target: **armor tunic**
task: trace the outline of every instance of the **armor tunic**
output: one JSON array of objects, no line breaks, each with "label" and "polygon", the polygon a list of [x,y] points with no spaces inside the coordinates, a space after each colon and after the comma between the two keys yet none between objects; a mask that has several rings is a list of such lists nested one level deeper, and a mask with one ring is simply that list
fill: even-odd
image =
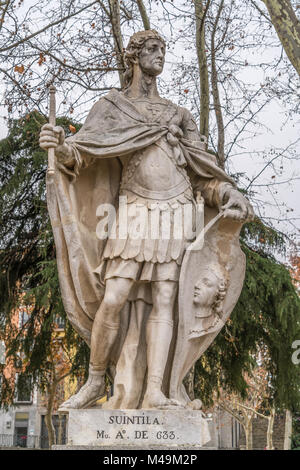
[{"label": "armor tunic", "polygon": [[[125,235],[120,233],[125,229],[121,226],[120,217],[118,212],[114,229],[115,238],[108,237],[103,256],[103,261],[97,271],[101,273],[104,280],[114,277],[123,277],[145,282],[154,281],[179,281],[180,266],[185,249],[194,237],[196,218],[196,207],[191,183],[184,165],[178,157],[178,146],[171,146],[165,135],[157,142],[128,156],[121,157],[123,168],[120,189],[120,196],[126,197],[127,223],[127,229]],[[170,117],[174,117],[174,107],[176,112],[179,108],[167,100],[156,102],[141,98],[138,102],[138,108],[147,118],[151,122],[170,123]]]}]

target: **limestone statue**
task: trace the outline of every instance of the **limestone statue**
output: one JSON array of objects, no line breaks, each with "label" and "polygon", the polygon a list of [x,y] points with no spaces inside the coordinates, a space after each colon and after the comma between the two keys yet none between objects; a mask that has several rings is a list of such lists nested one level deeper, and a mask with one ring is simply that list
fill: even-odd
[{"label": "limestone statue", "polygon": [[[54,177],[47,180],[47,200],[55,241],[62,298],[70,322],[91,348],[88,381],[79,391],[62,405],[62,409],[91,407],[105,392],[105,373],[114,381],[114,394],[103,406],[108,409],[177,408],[193,407],[182,383],[190,368],[211,343],[225,323],[238,299],[243,284],[245,261],[239,246],[239,232],[243,223],[254,216],[248,200],[237,190],[233,181],[217,164],[215,157],[206,151],[206,139],[199,134],[194,118],[189,111],[159,96],[156,80],[163,70],[166,48],[164,39],[154,30],[136,32],[130,39],[126,52],[125,84],[121,91],[113,89],[93,106],[80,131],[66,139],[62,128],[47,124],[43,126],[39,143],[43,149],[55,148],[56,162]],[[191,250],[199,240],[195,230],[197,212],[204,214],[203,243],[199,249]],[[112,223],[105,215],[111,206],[116,211]],[[106,237],[102,237],[104,221],[108,221]],[[122,209],[126,200],[126,212]]]}]

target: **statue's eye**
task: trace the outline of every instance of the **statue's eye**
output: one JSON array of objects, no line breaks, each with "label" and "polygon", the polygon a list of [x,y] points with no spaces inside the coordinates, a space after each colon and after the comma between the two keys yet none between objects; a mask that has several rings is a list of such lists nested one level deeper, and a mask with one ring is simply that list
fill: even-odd
[{"label": "statue's eye", "polygon": [[203,282],[207,287],[212,287],[213,285],[213,284],[209,279],[205,278],[204,277]]}]

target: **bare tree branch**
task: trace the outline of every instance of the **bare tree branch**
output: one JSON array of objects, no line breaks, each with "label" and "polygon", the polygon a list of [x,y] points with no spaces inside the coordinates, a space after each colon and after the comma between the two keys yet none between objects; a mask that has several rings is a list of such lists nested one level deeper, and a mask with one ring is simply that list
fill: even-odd
[{"label": "bare tree branch", "polygon": [[62,18],[60,18],[54,22],[47,25],[43,28],[16,42],[6,47],[0,49],[0,52],[5,52],[7,51],[15,48],[21,44],[26,42],[33,38],[34,37],[59,24],[77,15],[94,5],[99,0],[96,0],[91,3],[87,5],[79,10]]},{"label": "bare tree branch", "polygon": [[223,9],[224,4],[224,0],[221,0],[219,6],[215,21],[214,22],[213,28],[211,36],[211,80],[213,100],[214,104],[214,108],[216,119],[218,131],[218,139],[217,156],[219,165],[224,169],[225,165],[225,157],[224,150],[225,142],[224,125],[219,93],[218,86],[218,77],[216,65],[215,37],[221,13]]},{"label": "bare tree branch", "polygon": [[124,59],[124,49],[122,36],[120,22],[120,9],[119,0],[109,0],[110,13],[110,17],[115,47],[116,56],[119,70],[118,70],[121,87],[123,87],[124,77],[125,64]]},{"label": "bare tree branch", "polygon": [[271,21],[290,61],[299,75],[300,75],[300,23],[295,13],[289,0],[261,0],[267,8],[270,16]]},{"label": "bare tree branch", "polygon": [[150,20],[148,16],[147,11],[143,2],[143,0],[136,0],[142,20],[145,30],[149,30],[151,28],[150,25]]},{"label": "bare tree branch", "polygon": [[205,19],[210,4],[210,0],[208,0],[204,8],[202,0],[194,0],[195,13],[196,19],[196,47],[198,62],[200,82],[201,101],[200,102],[200,134],[206,136],[208,139],[209,129],[209,81],[207,59],[206,55],[205,34]]}]

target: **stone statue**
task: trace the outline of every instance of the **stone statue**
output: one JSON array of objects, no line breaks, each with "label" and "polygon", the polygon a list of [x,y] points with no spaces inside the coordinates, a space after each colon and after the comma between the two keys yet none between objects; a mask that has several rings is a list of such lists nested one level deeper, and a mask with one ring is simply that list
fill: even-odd
[{"label": "stone statue", "polygon": [[[155,30],[136,32],[130,39],[126,52],[125,85],[121,91],[112,90],[94,105],[80,131],[66,139],[62,128],[47,124],[43,126],[39,142],[43,149],[55,148],[56,166],[54,178],[47,182],[47,200],[55,240],[62,297],[69,321],[91,347],[89,374],[87,382],[79,391],[62,405],[62,409],[91,407],[105,392],[105,373],[109,374],[114,383],[114,395],[102,406],[109,409],[159,408],[163,409],[193,407],[182,384],[185,375],[223,326],[240,294],[244,275],[244,257],[239,247],[238,236],[242,224],[253,217],[252,207],[236,188],[234,182],[217,164],[214,156],[206,152],[206,139],[199,135],[196,123],[189,111],[161,97],[157,91],[156,77],[162,72],[165,58],[165,41]],[[204,246],[196,252],[187,249],[194,243],[196,212],[204,200]],[[98,235],[103,232],[104,209],[115,208],[115,219],[108,222],[107,238]],[[121,208],[126,199],[127,218],[121,217]]]}]

